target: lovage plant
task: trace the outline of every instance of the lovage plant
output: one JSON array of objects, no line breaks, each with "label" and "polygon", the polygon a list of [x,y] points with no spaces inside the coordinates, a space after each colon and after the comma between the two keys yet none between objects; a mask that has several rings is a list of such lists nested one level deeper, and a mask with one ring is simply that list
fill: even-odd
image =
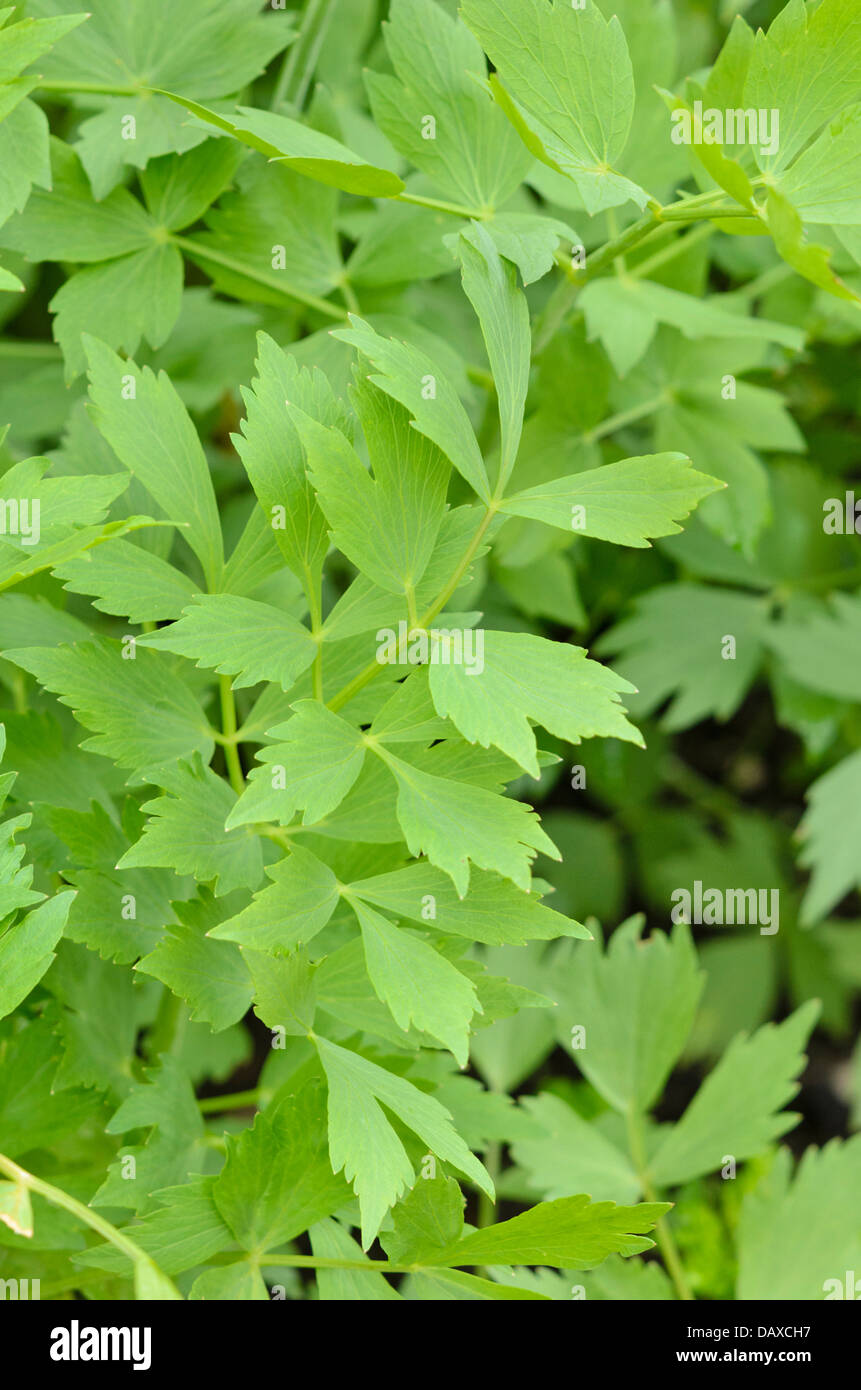
[{"label": "lovage plant", "polygon": [[[4,707],[0,889],[0,1277],[22,1297],[258,1300],[823,1298],[861,1258],[861,1150],[847,1119],[784,1146],[810,1035],[845,1051],[861,953],[849,895],[857,888],[861,610],[852,450],[839,442],[854,403],[850,367],[861,330],[861,20],[855,0],[789,0],[756,32],[732,5],[633,0],[310,0],[301,11],[251,0],[131,1],[99,0],[85,16],[66,0],[31,0],[0,27],[0,424],[0,676]],[[790,842],[811,782],[799,866]]]}]

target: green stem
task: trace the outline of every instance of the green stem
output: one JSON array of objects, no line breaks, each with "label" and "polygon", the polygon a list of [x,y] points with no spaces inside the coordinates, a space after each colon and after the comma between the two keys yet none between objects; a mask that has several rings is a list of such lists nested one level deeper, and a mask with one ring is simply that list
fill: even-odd
[{"label": "green stem", "polygon": [[495,392],[496,388],[494,379],[492,375],[487,369],[471,364],[467,364],[466,369],[466,373],[469,380],[473,383],[481,387],[489,392]]},{"label": "green stem", "polygon": [[641,404],[607,418],[582,436],[584,442],[593,443],[626,426],[650,415],[662,406],[668,403],[669,397],[665,391]]},{"label": "green stem", "polygon": [[[489,526],[497,512],[500,498],[493,497],[470,543],[443,590],[433,603],[413,625],[414,629],[426,628],[443,608],[456,589],[478,550]],[[381,664],[375,660],[371,662],[340,690],[328,703],[328,708],[334,711],[341,709],[361,690],[377,676],[382,669]]]},{"label": "green stem", "polygon": [[260,1087],[226,1095],[204,1098],[197,1101],[198,1107],[202,1114],[218,1113],[253,1107],[259,1107],[260,1103],[269,1093]]},{"label": "green stem", "polygon": [[447,213],[464,218],[482,220],[488,217],[491,213],[491,209],[478,209],[463,205],[420,195],[402,192],[392,200]]},{"label": "green stem", "polygon": [[[611,240],[618,240],[618,226],[616,213],[616,209],[610,208],[607,212],[607,225],[610,235]],[[615,259],[615,266],[617,273],[624,275],[626,268],[626,263],[624,254],[620,253]]]},{"label": "green stem", "polygon": [[416,1265],[398,1264],[380,1260],[352,1260],[344,1258],[309,1256],[289,1256],[277,1255],[269,1256],[265,1254],[259,1257],[259,1266],[263,1268],[273,1268],[282,1267],[315,1269],[313,1268],[353,1270],[361,1272],[377,1272],[387,1274],[402,1274],[415,1272],[422,1267]]},{"label": "green stem", "polygon": [[171,243],[186,251],[191,256],[211,262],[275,291],[288,299],[296,301],[330,318],[345,321],[347,317],[347,310],[324,299],[293,287],[288,287],[274,274],[256,268],[201,243],[194,238],[173,234],[170,238]]},{"label": "green stem", "polygon": [[79,1274],[41,1286],[40,1300],[46,1301],[54,1299],[60,1294],[82,1290],[103,1282],[111,1277],[106,1271],[98,1270],[81,1270]]},{"label": "green stem", "polygon": [[632,249],[657,228],[668,223],[686,223],[703,219],[744,217],[749,219],[752,213],[737,205],[715,206],[715,198],[725,196],[721,193],[701,195],[664,206],[656,206],[638,219],[616,238],[610,240],[594,255],[587,257],[586,267],[578,279],[580,285],[587,283],[626,252]]},{"label": "green stem", "polygon": [[418,614],[416,604],[415,586],[411,583],[405,584],[405,596],[407,607],[408,623],[411,630],[415,628],[418,623]]},{"label": "green stem", "polygon": [[771,267],[760,275],[737,289],[730,291],[731,298],[746,301],[753,300],[790,277],[795,273],[792,267],[784,262]]},{"label": "green stem", "polygon": [[62,352],[58,345],[52,343],[8,339],[0,342],[0,357],[28,358],[58,360],[62,357]]},{"label": "green stem", "polygon": [[693,803],[699,808],[706,810],[717,819],[733,820],[737,816],[738,806],[735,798],[701,776],[679,757],[669,756],[664,761],[662,767],[662,778],[665,784]]},{"label": "green stem", "polygon": [[313,692],[314,698],[323,701],[323,668],[322,613],[321,577],[316,578],[310,569],[306,567],[303,585],[309,609],[312,636],[318,645],[312,668]]},{"label": "green stem", "polygon": [[730,205],[723,207],[718,206],[710,207],[689,208],[683,203],[662,209],[660,220],[664,222],[681,222],[686,223],[706,219],[728,219],[745,218],[749,220],[755,216],[749,209]]},{"label": "green stem", "polygon": [[[679,1299],[683,1301],[693,1301],[693,1297],[675,1240],[665,1217],[661,1217],[655,1227],[656,1241],[668,1273],[675,1287]],[[627,1123],[630,1153],[647,1201],[654,1203],[658,1198],[648,1176],[641,1116],[631,1105],[627,1115]]]},{"label": "green stem", "polygon": [[697,227],[685,236],[678,237],[646,259],[640,262],[628,272],[630,276],[639,278],[644,277],[679,256],[689,251],[692,247],[711,236],[714,229],[708,222]]},{"label": "green stem", "polygon": [[639,218],[617,237],[609,241],[595,253],[587,256],[585,269],[577,277],[576,287],[584,285],[623,255],[634,247],[647,235],[661,225],[661,219],[656,211],[650,211]]},{"label": "green stem", "polygon": [[322,14],[313,31],[311,40],[293,100],[298,110],[302,109],[331,20],[336,0],[322,0]]},{"label": "green stem", "polygon": [[245,781],[235,737],[237,726],[235,700],[229,675],[220,675],[219,682],[222,722],[222,730],[224,738],[222,745],[230,783],[237,795],[241,795],[245,788]]},{"label": "green stem", "polygon": [[538,356],[554,336],[575,303],[579,290],[609,267],[621,261],[625,254],[665,226],[711,218],[750,217],[749,211],[736,205],[716,206],[718,200],[725,197],[723,190],[689,197],[667,205],[652,203],[647,211],[618,236],[613,237],[598,250],[588,255],[585,268],[578,272],[565,264],[566,282],[558,286],[545,310],[534,336],[534,355]]},{"label": "green stem", "polygon": [[[494,1224],[495,1216],[495,1202],[484,1190],[480,1190],[478,1196],[477,1227],[483,1228]],[[501,1168],[501,1143],[493,1142],[488,1145],[484,1158],[485,1167],[492,1180],[495,1189]]]},{"label": "green stem", "polygon": [[771,596],[776,601],[783,601],[793,593],[799,591],[808,592],[828,592],[833,589],[856,585],[861,579],[861,564],[834,570],[783,583],[773,590]]},{"label": "green stem", "polygon": [[[287,99],[294,101],[297,107],[301,107],[303,97],[319,52],[331,16],[332,0],[308,0],[297,36],[285,55],[273,95],[271,108],[274,112]],[[315,34],[314,28],[325,6],[327,8]],[[300,72],[300,62],[302,66],[298,82],[295,80]]]},{"label": "green stem", "polygon": [[15,711],[20,714],[27,714],[29,707],[25,672],[15,668],[11,677],[11,686]]},{"label": "green stem", "polygon": [[141,88],[132,84],[107,84],[92,82],[71,82],[63,79],[51,80],[40,79],[37,84],[36,90],[91,94],[109,96],[139,96],[143,93]]},{"label": "green stem", "polygon": [[164,985],[157,1015],[146,1043],[146,1051],[153,1060],[166,1053],[175,1053],[181,1043],[187,1018],[186,1007],[183,1000],[172,992],[169,987]]},{"label": "green stem", "polygon": [[338,283],[347,309],[352,314],[357,315],[361,315],[361,307],[358,300],[352,285],[345,274],[343,279]]},{"label": "green stem", "polygon": [[[274,842],[288,849],[292,849],[293,835],[300,833],[307,828],[302,826],[286,827],[278,827],[267,823],[256,827],[256,833],[270,839]],[[321,823],[316,822],[314,829]]]},{"label": "green stem", "polygon": [[18,1165],[4,1155],[0,1153],[0,1171],[17,1184],[42,1197],[54,1205],[67,1211],[95,1231],[129,1258],[135,1265],[145,1263],[165,1278],[150,1256],[128,1236],[82,1203],[59,1188],[41,1179]]}]

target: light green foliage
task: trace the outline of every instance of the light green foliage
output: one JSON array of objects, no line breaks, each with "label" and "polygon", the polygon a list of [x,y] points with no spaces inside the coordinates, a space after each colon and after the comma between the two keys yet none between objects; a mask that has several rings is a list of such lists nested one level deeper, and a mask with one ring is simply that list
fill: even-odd
[{"label": "light green foliage", "polygon": [[[849,1038],[860,982],[861,630],[856,348],[861,335],[861,17],[856,0],[787,0],[756,33],[736,6],[673,0],[297,0],[289,9],[236,0],[148,0],[31,0],[0,16],[0,1281],[40,1277],[45,1299],[236,1301],[479,1301],[815,1299],[861,1259],[857,1138],[835,1137],[806,1090],[805,1069],[850,1108]],[[779,115],[772,143],[746,128],[703,142],[704,111]],[[677,912],[678,894],[705,891],[726,903],[772,902],[771,919]]]}]

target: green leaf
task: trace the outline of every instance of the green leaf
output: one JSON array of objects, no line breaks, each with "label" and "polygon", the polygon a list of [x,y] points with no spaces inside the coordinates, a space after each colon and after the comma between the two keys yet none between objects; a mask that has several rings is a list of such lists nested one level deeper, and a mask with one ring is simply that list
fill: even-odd
[{"label": "green leaf", "polygon": [[183,1301],[182,1296],[168,1277],[149,1259],[139,1257],[134,1264],[134,1279],[135,1299],[141,1301]]},{"label": "green leaf", "polygon": [[62,1005],[57,1028],[62,1044],[62,1058],[53,1083],[56,1091],[83,1086],[122,1096],[127,1093],[132,1083],[128,1061],[133,1051],[137,1030],[137,1011],[139,992],[128,969],[102,960],[93,952],[65,941],[60,946],[56,960],[46,979],[46,987]]},{"label": "green leaf", "polygon": [[563,530],[633,547],[648,547],[650,537],[679,533],[678,521],[687,517],[702,499],[723,485],[718,481],[694,470],[685,454],[665,453],[618,461],[516,493],[502,502],[501,511],[538,520]]},{"label": "green leaf", "polygon": [[536,815],[529,807],[468,783],[431,774],[386,752],[385,761],[398,783],[397,815],[411,854],[423,855],[449,875],[461,899],[466,895],[470,879],[470,863],[508,878],[527,893],[530,888],[530,865],[538,850],[556,859],[560,854],[541,828]]},{"label": "green leaf", "polygon": [[238,115],[227,118],[195,102],[163,90],[160,95],[166,96],[202,121],[214,126],[268,157],[307,177],[349,193],[375,197],[395,197],[404,187],[402,180],[389,170],[371,164],[337,140],[291,118],[246,106],[237,107]]},{"label": "green leaf", "polygon": [[546,1300],[546,1295],[533,1291],[488,1280],[456,1270],[434,1269],[426,1268],[411,1275],[409,1286],[414,1297],[429,1301],[521,1301]]},{"label": "green leaf", "polygon": [[355,937],[322,960],[315,976],[320,1016],[320,1030],[340,1028],[367,1034],[391,1048],[415,1052],[423,1045],[428,1045],[429,1040],[413,1028],[406,1035],[395,1022],[389,1009],[376,995],[367,972],[361,938]]},{"label": "green leaf", "polygon": [[370,380],[407,409],[413,418],[414,427],[434,443],[449,459],[483,501],[490,501],[489,485],[483,458],[464,407],[453,386],[424,352],[408,343],[380,336],[371,326],[356,315],[350,314],[350,329],[335,330],[333,336],[353,346],[377,368]]},{"label": "green leaf", "polygon": [[50,141],[51,177],[47,191],[36,191],[27,203],[26,208],[0,230],[0,244],[23,254],[31,261],[66,260],[81,263],[108,261],[152,247],[156,222],[125,188],[116,188],[101,201],[95,201],[85,173],[74,150],[56,137]]},{"label": "green leaf", "polygon": [[54,1020],[47,1009],[40,1019],[30,1022],[7,1041],[0,1077],[0,1130],[6,1155],[13,1158],[35,1149],[48,1148],[80,1128],[98,1107],[98,1099],[88,1092],[74,1089],[55,1090],[53,1084],[61,1052],[61,1046],[53,1030]]},{"label": "green leaf", "polygon": [[669,696],[673,698],[661,720],[666,730],[681,730],[711,715],[725,722],[735,712],[755,677],[762,658],[762,644],[767,615],[762,601],[755,596],[728,589],[677,583],[650,590],[638,602],[634,616],[624,619],[597,643],[597,652],[617,657],[617,670],[634,684],[640,694],[628,698],[634,714],[641,717],[660,706]]},{"label": "green leaf", "polygon": [[585,1194],[543,1203],[514,1218],[468,1234],[435,1256],[431,1263],[441,1265],[486,1265],[490,1264],[547,1265],[562,1268],[591,1269],[614,1251],[630,1256],[651,1248],[655,1243],[644,1236],[670,1208],[670,1204],[650,1203],[626,1208],[609,1202],[592,1203]]},{"label": "green leaf", "polygon": [[228,819],[228,829],[266,818],[277,819],[288,825],[297,810],[303,809],[303,824],[313,824],[322,820],[341,803],[359,776],[365,757],[364,736],[340,717],[315,700],[302,700],[290,707],[295,711],[292,719],[269,730],[272,737],[284,741],[270,744],[259,755],[266,765],[251,772],[248,786]]},{"label": "green leaf", "polygon": [[16,276],[1,266],[0,267],[0,291],[17,293],[24,292],[25,287],[22,281]]},{"label": "green leaf", "polygon": [[321,1086],[312,1082],[294,1095],[285,1096],[256,1117],[253,1126],[228,1142],[228,1159],[211,1192],[216,1206],[241,1248],[257,1252],[272,1251],[344,1205],[351,1196],[343,1177],[334,1173],[328,1159],[325,1097]]},{"label": "green leaf", "polygon": [[502,114],[475,79],[486,77],[486,64],[480,48],[465,26],[431,0],[394,0],[383,28],[387,51],[396,75],[365,73],[365,80],[375,121],[399,152],[427,175],[444,195],[477,210],[503,205],[516,189],[528,167],[529,158]]},{"label": "green leaf", "polygon": [[0,225],[24,208],[34,183],[44,188],[50,184],[49,137],[47,119],[40,107],[30,100],[21,100],[0,125]]},{"label": "green leaf", "polygon": [[[161,1205],[135,1225],[135,1243],[152,1256],[162,1270],[169,1274],[177,1274],[203,1263],[230,1247],[234,1242],[232,1231],[222,1218],[213,1200],[212,1193],[216,1177],[193,1177],[188,1183],[159,1191],[156,1199]],[[77,1262],[88,1267],[126,1274],[128,1257],[111,1244],[94,1247],[76,1257]]]},{"label": "green leaf", "polygon": [[430,665],[430,688],[437,713],[451,719],[467,741],[500,748],[536,779],[539,775],[536,741],[530,719],[565,741],[578,744],[583,737],[612,736],[642,745],[642,735],[628,723],[618,697],[633,687],[602,666],[588,659],[585,650],[524,633],[488,632],[484,634],[483,669],[480,673],[462,664],[449,664],[445,640],[441,640]]},{"label": "green leaf", "polygon": [[506,100],[503,109],[522,126],[521,133],[534,155],[570,178],[590,215],[633,199],[643,207],[649,195],[615,170],[627,143],[634,109],[635,91],[631,61],[623,31],[616,17],[607,22],[594,4],[578,11],[559,0],[551,5],[545,0],[518,0],[513,4],[498,0],[464,0],[463,19],[482,44],[496,68],[497,93]]},{"label": "green leaf", "polygon": [[51,807],[46,817],[50,829],[68,849],[70,864],[63,869],[64,878],[77,889],[64,933],[69,939],[83,943],[103,956],[125,964],[136,960],[155,946],[168,923],[175,917],[170,903],[171,877],[165,873],[118,871],[115,864],[139,833],[143,821],[135,804],[128,802],[119,826],[101,804],[91,804],[84,815],[80,808]]},{"label": "green leaf", "polygon": [[658,1097],[688,1038],[703,983],[688,928],[678,925],[670,939],[658,931],[643,943],[630,929],[614,933],[603,956],[592,947],[579,948],[577,966],[564,985],[565,1032],[574,1027],[585,1029],[585,1046],[574,1051],[578,1066],[595,1088],[618,1112],[647,1111]]},{"label": "green leaf", "polygon": [[[334,189],[310,180],[284,166],[268,162],[261,156],[246,158],[237,173],[234,190],[225,194],[205,216],[208,231],[198,232],[182,246],[223,292],[256,303],[269,303],[284,309],[284,294],[321,296],[329,293],[340,281],[343,269],[335,223],[338,195]],[[242,146],[218,139],[202,147],[241,151]]]},{"label": "green leaf", "polygon": [[351,900],[360,926],[368,975],[379,998],[387,1004],[398,1026],[406,1032],[411,1025],[437,1039],[450,1049],[460,1065],[465,1066],[468,1060],[470,1019],[481,1008],[472,982],[431,945],[409,930],[400,928],[360,900]]},{"label": "green leaf", "polygon": [[139,866],[172,868],[177,875],[189,873],[204,882],[213,882],[215,895],[221,897],[240,887],[256,887],[262,875],[262,857],[259,839],[242,830],[225,830],[225,820],[238,799],[228,784],[198,759],[193,763],[179,762],[173,768],[163,767],[154,775],[165,789],[165,794],[144,804],[142,809],[151,816],[139,841],[131,847],[119,862],[118,868]]},{"label": "green leaf", "polygon": [[382,1234],[381,1243],[392,1263],[433,1263],[433,1255],[457,1242],[462,1236],[464,1199],[456,1181],[442,1173],[431,1176],[422,1175],[410,1192],[395,1208],[392,1214],[393,1229]]},{"label": "green leaf", "polygon": [[560,240],[572,243],[577,243],[577,235],[568,224],[557,219],[530,212],[505,212],[496,214],[484,224],[500,254],[518,267],[524,286],[544,277],[553,267]]},{"label": "green leaf", "polygon": [[494,1188],[488,1174],[453,1129],[448,1111],[431,1096],[417,1089],[413,1084],[365,1058],[326,1039],[317,1036],[316,1043],[329,1086],[328,1115],[329,1150],[333,1169],[343,1172],[359,1197],[362,1216],[362,1247],[367,1249],[376,1235],[386,1211],[414,1181],[413,1168],[402,1143],[383,1112],[383,1105],[424,1141],[436,1158],[457,1168],[492,1197]]},{"label": "green leaf", "polygon": [[758,30],[752,51],[741,106],[780,111],[780,140],[776,152],[763,158],[762,163],[773,171],[784,169],[825,123],[839,114],[848,104],[858,99],[858,70],[861,63],[861,17],[853,0],[825,0],[813,9],[801,0],[789,0],[766,32]]},{"label": "green leaf", "polygon": [[304,953],[298,951],[274,956],[243,947],[243,956],[251,973],[254,986],[254,1009],[261,1021],[274,1032],[278,1029],[284,1036],[299,1037],[309,1036],[315,1020],[316,1002],[315,966],[311,965]]},{"label": "green leaf", "polygon": [[823,919],[842,897],[861,882],[857,850],[858,836],[861,831],[861,751],[855,751],[815,781],[807,791],[808,806],[800,827],[802,846],[799,862],[803,867],[812,869],[812,874],[802,905],[801,917],[803,924],[809,926]]},{"label": "green leaf", "polygon": [[33,1236],[34,1231],[32,1205],[28,1188],[21,1183],[0,1181],[0,1224],[3,1224],[16,1235],[28,1238]]},{"label": "green leaf", "polygon": [[272,883],[255,894],[254,899],[244,910],[210,930],[209,935],[217,940],[234,942],[261,951],[282,951],[310,941],[328,922],[338,903],[339,894],[335,874],[314,855],[297,844],[293,844],[290,855],[274,865],[267,866],[266,872]]},{"label": "green leaf", "polygon": [[223,554],[220,522],[207,462],[196,431],[172,384],[163,372],[156,377],[149,367],[138,369],[133,362],[123,362],[101,342],[85,334],[84,344],[88,359],[94,422],[120,459],[143,484],[168,517],[188,528],[181,532],[200,561],[209,588],[215,588],[222,572]]},{"label": "green leaf", "polygon": [[129,474],[90,475],[70,477],[46,476],[51,463],[46,459],[33,458],[15,464],[6,471],[0,481],[0,498],[9,499],[25,494],[32,503],[39,502],[39,518],[32,517],[35,536],[28,535],[22,512],[19,534],[8,534],[3,538],[6,545],[29,547],[41,539],[45,542],[68,536],[72,528],[102,522],[113,500],[126,488]]},{"label": "green leaf", "polygon": [[90,17],[86,12],[47,18],[26,17],[10,25],[5,24],[6,18],[15,11],[13,7],[0,12],[0,24],[4,25],[0,34],[0,82],[6,82],[13,78],[43,55],[68,33]]},{"label": "green leaf", "polygon": [[[34,675],[41,685],[59,696],[60,703],[72,708],[80,723],[95,733],[80,746],[113,759],[120,767],[131,768],[142,774],[198,751],[208,761],[215,747],[195,696],[182,681],[168,657],[141,650],[133,660],[123,660],[119,643],[102,638],[81,645],[50,648],[16,649],[4,652],[4,658]],[[159,722],[152,722],[156,710]]]},{"label": "green leaf", "polygon": [[540,1193],[545,1201],[573,1195],[585,1189],[596,1199],[624,1202],[635,1201],[642,1191],[642,1183],[628,1156],[595,1121],[589,1122],[557,1095],[547,1092],[534,1097],[526,1097],[521,1104],[543,1133],[518,1139],[512,1147],[512,1156],[528,1177],[531,1189]]},{"label": "green leaf", "polygon": [[[0,827],[3,837],[0,861],[0,922],[8,919],[21,908],[28,907],[43,900],[46,895],[32,889],[33,865],[21,865],[26,847],[15,843],[16,834],[30,826],[32,815],[26,814],[4,822]],[[15,780],[15,773],[3,775],[0,785],[4,799]]]},{"label": "green leaf", "polygon": [[521,945],[528,940],[549,940],[564,936],[592,939],[585,927],[544,906],[538,899],[538,892],[523,893],[506,878],[472,868],[468,895],[461,900],[447,874],[427,863],[413,863],[405,868],[349,883],[350,895],[417,922],[432,921],[437,930],[458,935],[490,945]]},{"label": "green leaf", "polygon": [[[149,159],[202,144],[203,133],[189,128],[176,106],[150,90],[177,87],[194,99],[207,100],[233,95],[252,81],[295,36],[282,15],[249,10],[247,0],[228,0],[214,9],[209,0],[190,0],[183,13],[182,33],[177,32],[175,11],[168,0],[130,0],[120,25],[110,3],[93,3],[87,24],[39,64],[42,75],[61,85],[83,82],[130,88],[125,95],[89,97],[90,104],[100,109],[81,125],[79,149],[97,198],[103,198],[122,178],[126,163],[144,169]],[[53,12],[67,0],[33,0],[30,9],[36,13]],[[130,117],[134,119],[134,139],[124,138]]]},{"label": "green leaf", "polygon": [[226,141],[210,140],[191,151],[151,161],[141,175],[141,185],[148,210],[158,226],[176,232],[197,221],[231,182],[242,157],[242,153]]},{"label": "green leaf", "polygon": [[820,1301],[826,1298],[855,1298],[854,1277],[846,1272],[858,1269],[861,1258],[861,1135],[842,1143],[835,1140],[822,1149],[809,1148],[792,1178],[792,1158],[788,1149],[781,1149],[770,1172],[744,1200],[738,1232],[739,1267],[736,1297],[741,1300],[801,1300]]},{"label": "green leaf", "polygon": [[659,323],[671,325],[691,340],[707,337],[770,341],[798,350],[804,344],[804,333],[796,327],[762,318],[745,317],[722,308],[712,300],[704,300],[649,280],[628,278],[623,281],[617,278],[598,279],[585,286],[579,302],[585,316],[590,340],[600,339],[619,375],[624,376],[642,358],[652,341]]},{"label": "green leaf", "polygon": [[85,624],[43,599],[35,599],[22,594],[6,594],[0,602],[0,648],[14,647],[28,638],[37,645],[51,646],[89,639],[89,632]]},{"label": "green leaf", "polygon": [[501,491],[510,476],[515,463],[520,442],[530,369],[531,334],[527,301],[517,285],[513,268],[501,258],[488,231],[480,223],[473,223],[459,238],[458,248],[461,264],[463,288],[479,319],[497,394],[501,436],[500,460],[497,487]]},{"label": "green leaf", "polygon": [[309,372],[265,334],[258,335],[257,377],[243,394],[247,417],[233,441],[286,562],[301,580],[318,575],[328,547],[325,518],[317,504],[305,470],[304,450],[287,412],[286,401],[293,402],[322,425],[334,425],[347,432],[346,417],[322,371]]},{"label": "green leaf", "polygon": [[98,322],[101,341],[130,355],[137,352],[142,336],[152,348],[159,348],[167,341],[180,313],[184,272],[182,256],[175,246],[156,244],[119,260],[88,268],[71,277],[52,299],[49,307],[55,315],[53,333],[63,352],[66,364],[66,379],[71,380],[86,370],[87,360],[82,341],[89,323]]},{"label": "green leaf", "polygon": [[0,1018],[10,1014],[26,997],[47,971],[55,958],[53,950],[61,936],[74,896],[74,892],[61,892],[31,911],[0,935]]},{"label": "green leaf", "polygon": [[182,616],[168,627],[138,639],[138,644],[177,653],[195,660],[197,668],[213,668],[220,673],[234,675],[233,689],[268,681],[278,682],[284,691],[290,690],[300,675],[313,661],[317,647],[307,629],[288,614],[268,604],[227,594],[195,595],[194,603],[183,610]]},{"label": "green leaf", "polygon": [[806,240],[801,218],[792,204],[773,187],[768,190],[766,205],[766,222],[780,256],[800,275],[838,298],[850,301],[856,304],[861,303],[861,296],[834,273],[831,267],[831,252],[829,247]]},{"label": "green leaf", "polygon": [[191,1020],[207,1023],[213,1032],[220,1032],[241,1019],[247,1013],[252,997],[251,979],[239,951],[229,942],[212,939],[206,928],[221,916],[221,906],[207,897],[173,905],[179,921],[166,927],[163,938],[150,953],[138,962],[136,969],[159,980],[189,1004]]},{"label": "green leaf", "polygon": [[[349,443],[337,428],[322,426],[293,405],[288,413],[304,446],[309,476],[329,525],[332,542],[373,582],[389,592],[400,594],[414,587],[423,577],[445,509],[445,495],[449,466],[423,436],[416,436],[418,447],[411,447],[402,461],[391,454],[387,473],[374,482]],[[387,401],[393,415],[398,405]]]},{"label": "green leaf", "polygon": [[[320,1301],[401,1301],[401,1296],[383,1276],[370,1268],[368,1273],[353,1269],[330,1269],[320,1268],[315,1271],[318,1294]],[[367,1263],[362,1250],[344,1228],[331,1219],[325,1219],[310,1228],[308,1233],[313,1253],[322,1259],[341,1259],[360,1264]]]},{"label": "green leaf", "polygon": [[[95,1206],[129,1208],[141,1215],[155,1206],[151,1194],[155,1190],[184,1180],[204,1164],[204,1126],[188,1075],[176,1058],[165,1052],[157,1065],[146,1072],[143,1081],[134,1083],[105,1128],[110,1135],[126,1134],[146,1129],[150,1131],[144,1144],[130,1144],[125,1139],[123,1153],[110,1167],[107,1177],[91,1201]],[[125,1161],[129,1156],[135,1161],[130,1173]]]},{"label": "green leaf", "polygon": [[856,104],[841,113],[780,177],[776,185],[779,191],[793,206],[803,221],[833,225],[857,225],[861,219],[857,196],[858,179],[861,174],[861,104]]},{"label": "green leaf", "polygon": [[55,565],[52,571],[69,593],[93,595],[93,607],[101,611],[126,617],[131,623],[154,622],[177,618],[196,595],[197,586],[191,579],[166,561],[131,541],[113,539]]},{"label": "green leaf", "polygon": [[809,1001],[780,1025],[767,1024],[749,1038],[742,1034],[733,1041],[712,1073],[707,1077],[679,1121],[671,1129],[649,1164],[651,1179],[660,1187],[675,1185],[719,1170],[729,1154],[737,1161],[757,1155],[800,1121],[799,1115],[778,1112],[799,1090],[796,1079],[807,1062],[803,1050],[820,1010],[818,1001]]},{"label": "green leaf", "polygon": [[769,626],[764,635],[767,646],[777,654],[783,667],[791,679],[808,688],[839,699],[861,701],[861,597],[836,593],[830,599],[828,608],[813,609],[802,616],[789,617]]}]

